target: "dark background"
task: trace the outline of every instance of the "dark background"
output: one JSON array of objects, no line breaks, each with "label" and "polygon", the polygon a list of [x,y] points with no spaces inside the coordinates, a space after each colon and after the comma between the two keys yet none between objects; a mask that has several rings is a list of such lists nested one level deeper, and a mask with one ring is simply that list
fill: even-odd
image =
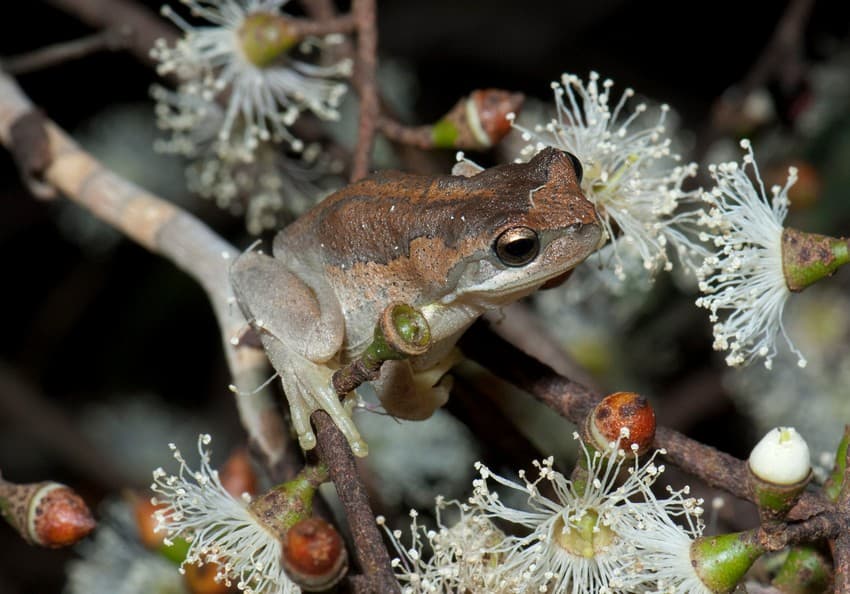
[{"label": "dark background", "polygon": [[[70,463],[62,440],[73,440],[73,418],[84,405],[119,393],[150,392],[192,414],[213,416],[237,435],[217,329],[204,295],[192,281],[167,263],[124,239],[102,250],[73,237],[58,222],[67,205],[36,200],[22,187],[9,155],[0,151],[0,309],[4,314],[0,337],[0,469],[19,482],[53,479],[73,484],[93,503],[109,491],[109,483]],[[683,126],[699,131],[708,124],[712,103],[745,75],[772,34],[785,2],[667,2],[500,0],[402,2],[380,0],[378,7],[380,56],[399,58],[419,82],[415,109],[423,121],[434,120],[470,89],[489,86],[518,90],[547,101],[550,97],[549,83],[565,71],[586,75],[590,68],[670,104],[681,114]],[[155,73],[126,53],[102,53],[20,77],[24,91],[62,127],[73,131],[115,103],[144,102]],[[0,19],[0,56],[13,55],[92,32],[73,18],[39,2],[14,2]],[[6,527],[0,525],[0,594],[58,592],[61,588],[66,551],[44,551],[24,546]],[[742,457],[751,438],[749,425],[715,387],[718,403],[707,417],[683,429]],[[828,58],[836,44],[847,44],[850,3],[820,1],[806,30],[806,59],[816,62]],[[678,330],[681,349],[688,355],[685,365],[649,378],[660,391],[711,368],[709,327],[699,312]],[[243,223],[198,200],[187,199],[186,205],[238,245],[247,245]],[[22,391],[21,384],[53,405],[45,411]],[[645,314],[646,326],[669,306],[659,305]],[[841,215],[832,222],[840,230]],[[159,2],[145,2],[156,10]]]}]

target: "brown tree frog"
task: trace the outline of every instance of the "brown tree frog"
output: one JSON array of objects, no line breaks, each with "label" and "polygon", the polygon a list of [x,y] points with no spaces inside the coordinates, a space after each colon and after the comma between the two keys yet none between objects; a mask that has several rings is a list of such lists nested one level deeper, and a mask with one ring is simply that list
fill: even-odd
[{"label": "brown tree frog", "polygon": [[272,257],[252,250],[235,259],[230,275],[238,301],[259,333],[272,363],[280,375],[301,447],[308,450],[316,445],[309,417],[318,408],[329,413],[358,456],[368,451],[351,418],[349,401],[342,403],[330,384],[333,371],[359,354],[370,342],[378,316],[390,302],[404,302],[420,309],[430,325],[433,346],[426,354],[409,360],[386,362],[374,386],[387,412],[400,418],[423,419],[447,401],[449,384],[443,376],[458,359],[455,343],[467,327],[486,310],[513,302],[567,272],[595,251],[603,234],[595,209],[580,191],[581,165],[573,155],[548,147],[527,163],[500,165],[473,175],[424,176],[384,171],[337,191],[276,235]]}]

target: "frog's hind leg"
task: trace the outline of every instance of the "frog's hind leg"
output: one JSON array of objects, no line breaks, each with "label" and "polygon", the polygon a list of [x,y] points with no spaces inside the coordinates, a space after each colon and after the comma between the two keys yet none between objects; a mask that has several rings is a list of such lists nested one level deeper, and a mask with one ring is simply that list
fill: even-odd
[{"label": "frog's hind leg", "polygon": [[344,319],[333,290],[319,274],[307,283],[289,269],[281,261],[256,251],[247,251],[234,260],[230,272],[231,283],[240,306],[252,325],[261,333],[270,334],[301,356],[318,363],[331,360],[341,348],[345,329]]}]

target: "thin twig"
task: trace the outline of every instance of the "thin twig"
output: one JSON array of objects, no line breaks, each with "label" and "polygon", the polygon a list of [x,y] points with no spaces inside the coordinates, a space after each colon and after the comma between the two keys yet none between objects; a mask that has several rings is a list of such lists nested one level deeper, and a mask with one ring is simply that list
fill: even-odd
[{"label": "thin twig", "polygon": [[330,18],[326,20],[296,19],[294,18],[290,19],[293,28],[293,32],[300,38],[309,36],[318,37],[334,34],[347,34],[356,30],[357,22],[352,14],[346,14],[341,16]]},{"label": "thin twig", "polygon": [[126,27],[117,28],[111,28],[74,40],[49,45],[21,55],[7,57],[2,60],[2,66],[9,74],[18,75],[44,69],[73,60],[79,59],[104,50],[115,51],[126,48],[130,38],[130,29]]},{"label": "thin twig", "polygon": [[375,0],[354,0],[352,4],[352,13],[357,22],[357,43],[354,82],[360,102],[357,145],[354,153],[350,180],[355,181],[366,176],[369,171],[379,112],[379,103],[376,79],[377,57],[377,32]]},{"label": "thin twig", "polygon": [[[250,438],[256,442],[267,458],[266,462],[272,467],[282,460],[287,446],[285,426],[277,412],[270,391],[246,392],[261,383],[266,371],[266,359],[262,350],[246,347],[234,348],[230,341],[246,323],[234,301],[229,281],[229,262],[239,252],[192,215],[136,186],[107,169],[81,148],[63,131],[48,119],[35,119],[32,125],[43,125],[49,142],[52,159],[43,172],[43,179],[69,198],[149,250],[166,258],[198,281],[207,293],[220,326],[225,349],[226,360],[236,385],[241,391],[236,398],[237,407]],[[12,141],[11,131],[14,125],[33,110],[33,106],[11,77],[0,71],[0,139],[7,148]]]},{"label": "thin twig", "polygon": [[155,12],[130,0],[47,0],[48,3],[63,11],[74,15],[83,22],[96,29],[128,28],[128,39],[127,48],[139,61],[149,64],[156,64],[150,54],[150,50],[158,39],[165,39],[170,45],[177,37],[178,31]]},{"label": "thin twig", "polygon": [[369,504],[368,495],[358,473],[353,455],[346,439],[326,412],[319,410],[312,414],[311,419],[316,428],[317,446],[321,460],[325,463],[344,509],[355,545],[355,552],[365,577],[369,580],[373,592],[388,593],[399,591],[399,586],[393,574],[388,553],[377,526],[374,515]]}]

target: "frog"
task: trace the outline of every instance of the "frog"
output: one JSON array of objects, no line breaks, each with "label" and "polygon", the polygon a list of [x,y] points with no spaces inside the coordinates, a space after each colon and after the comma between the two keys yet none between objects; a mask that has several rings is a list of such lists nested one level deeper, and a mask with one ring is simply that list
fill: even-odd
[{"label": "frog", "polygon": [[250,249],[234,260],[229,274],[237,300],[280,377],[300,446],[307,451],[317,444],[309,416],[316,410],[326,411],[347,439],[355,456],[366,456],[368,449],[351,417],[356,395],[340,398],[331,384],[332,373],[361,354],[371,342],[377,320],[388,304],[401,302],[418,308],[430,326],[431,344],[427,352],[409,359],[386,361],[372,385],[386,413],[401,419],[426,419],[447,402],[451,385],[450,369],[462,358],[455,344],[467,328],[486,311],[502,307],[562,278],[598,248],[604,234],[596,209],[581,191],[582,168],[580,160],[569,152],[548,147],[528,161],[446,175],[422,175],[384,170],[337,190],[275,235],[271,255]]}]

